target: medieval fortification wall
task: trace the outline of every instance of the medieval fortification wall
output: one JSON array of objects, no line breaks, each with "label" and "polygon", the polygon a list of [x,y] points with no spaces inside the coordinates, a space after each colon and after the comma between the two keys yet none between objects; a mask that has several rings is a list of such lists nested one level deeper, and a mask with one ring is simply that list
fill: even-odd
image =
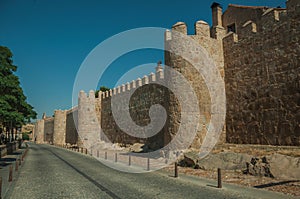
[{"label": "medieval fortification wall", "polygon": [[[234,143],[242,143],[277,145],[300,145],[299,135],[300,136],[299,126],[300,120],[300,53],[299,39],[300,33],[300,16],[299,2],[291,0],[287,2],[287,9],[264,9],[260,8],[252,9],[252,17],[239,24],[237,34],[232,32],[226,35],[223,40],[225,77],[227,101],[227,113],[226,126],[227,142]],[[232,12],[237,13],[241,13],[247,8],[239,7],[231,7],[225,14],[227,24],[230,23],[236,18],[227,19],[226,14]],[[234,17],[239,18],[240,14]]]},{"label": "medieval fortification wall", "polygon": [[[225,82],[226,98],[226,121],[219,143],[225,143],[287,145],[300,145],[300,68],[299,63],[300,49],[299,45],[300,25],[300,2],[296,0],[288,0],[286,9],[229,5],[224,14],[221,6],[215,2],[212,6],[212,13],[213,23],[211,27],[204,21],[195,22],[195,34],[188,36],[201,45],[213,60]],[[151,149],[156,149],[166,145],[175,135],[180,124],[180,105],[174,94],[164,87],[154,83],[158,81],[163,81],[168,74],[158,67],[156,74],[152,74],[113,89],[104,93],[100,93],[97,99],[93,90],[88,95],[82,91],[79,95],[78,107],[65,111],[55,111],[54,118],[45,118],[36,122],[35,135],[37,142],[52,142],[56,144],[63,144],[67,143],[80,145],[92,138],[90,132],[96,132],[98,140],[105,140],[106,136],[110,141],[125,144],[144,143]],[[113,117],[111,103],[112,97],[118,99],[120,103],[124,103],[124,95],[133,94],[130,100],[129,107],[130,116],[135,123],[142,126],[149,124],[150,120],[149,113],[150,106],[159,103],[167,109],[167,122],[161,131],[153,137],[143,139],[130,136],[120,129]],[[189,81],[197,95],[201,112],[199,124],[203,126],[202,130],[198,132],[191,147],[200,147],[207,132],[208,124],[211,118],[211,99],[206,85],[201,75],[184,58],[165,51],[165,64],[172,67],[183,75]],[[166,49],[177,44],[189,45],[188,41],[172,39],[172,31],[176,31],[187,35],[187,25],[178,21],[166,35]],[[190,53],[199,54],[198,49],[194,49]],[[118,112],[123,109],[117,107]]]}]

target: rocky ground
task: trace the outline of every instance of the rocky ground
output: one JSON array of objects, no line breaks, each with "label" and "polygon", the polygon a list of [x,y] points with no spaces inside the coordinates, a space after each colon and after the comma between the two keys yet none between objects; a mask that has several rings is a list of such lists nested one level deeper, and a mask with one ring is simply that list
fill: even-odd
[{"label": "rocky ground", "polygon": [[[198,160],[196,155],[198,151],[190,151],[185,154],[183,159],[178,163],[182,166],[178,167],[181,174],[182,173],[199,176],[211,179],[217,179],[217,169],[219,166],[222,170],[222,178],[223,182],[231,183],[279,192],[296,196],[300,196],[300,147],[278,147],[266,146],[244,145],[230,145],[226,145],[215,147],[211,154],[204,158],[205,159]],[[165,170],[174,170],[173,166],[169,166]]]}]

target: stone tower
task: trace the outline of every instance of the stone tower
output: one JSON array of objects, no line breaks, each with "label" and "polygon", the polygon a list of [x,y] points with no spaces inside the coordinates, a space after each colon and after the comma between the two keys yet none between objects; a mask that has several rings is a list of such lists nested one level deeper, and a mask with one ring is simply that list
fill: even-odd
[{"label": "stone tower", "polygon": [[54,129],[53,140],[54,144],[62,145],[66,144],[66,112],[68,111],[62,110],[55,110],[54,115]]},{"label": "stone tower", "polygon": [[[201,111],[201,117],[199,124],[202,128],[197,133],[197,135],[191,147],[199,148],[205,137],[211,116],[211,101],[208,89],[201,74],[188,62],[181,56],[165,51],[165,64],[180,72],[189,82],[192,86],[196,94],[199,101],[199,108]],[[215,63],[222,77],[224,76],[224,63],[222,43],[222,38],[216,36],[211,38],[211,32],[208,23],[201,21],[197,21],[195,24],[195,35],[187,35],[187,27],[185,23],[179,22],[172,26],[172,32],[166,32],[165,50],[179,48],[178,45],[188,49],[189,41],[179,38],[179,39],[173,36],[173,32],[177,31],[196,41],[204,48]],[[181,122],[180,121],[179,105],[174,95],[170,93],[169,106],[169,110],[168,110],[170,117],[169,132],[167,135],[166,142],[171,139],[176,133]],[[220,27],[221,20],[219,16],[215,17],[214,26],[212,28],[214,33],[221,35],[221,33],[224,34],[224,28]],[[191,49],[189,53],[200,54],[197,49]],[[218,16],[220,13],[220,8],[213,8]],[[221,137],[220,142],[225,142],[225,133]],[[183,89],[182,92],[186,92]]]},{"label": "stone tower", "polygon": [[79,95],[78,106],[78,132],[79,138],[81,141],[80,145],[84,145],[84,147],[88,148],[92,147],[93,143],[100,140],[100,135],[101,107],[101,98],[102,94],[103,93],[99,92],[99,97],[95,99],[95,92],[91,90],[88,95],[88,97],[84,91],[81,91]]}]

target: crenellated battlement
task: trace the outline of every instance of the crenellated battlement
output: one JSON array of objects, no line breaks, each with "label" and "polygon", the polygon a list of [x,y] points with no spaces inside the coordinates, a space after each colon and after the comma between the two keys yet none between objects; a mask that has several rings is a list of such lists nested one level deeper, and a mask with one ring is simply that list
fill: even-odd
[{"label": "crenellated battlement", "polygon": [[131,92],[136,89],[142,86],[152,83],[154,83],[163,79],[164,79],[164,72],[160,67],[159,70],[156,71],[156,73],[151,73],[148,75],[146,75],[141,78],[137,78],[136,80],[132,80],[131,82],[127,82],[126,84],[122,84],[122,85],[105,92],[99,92],[99,98],[101,98],[103,99],[118,95],[131,91]]},{"label": "crenellated battlement", "polygon": [[72,113],[76,111],[78,111],[78,106],[75,106],[71,108],[72,109],[67,110],[66,114],[68,114]]},{"label": "crenellated battlement", "polygon": [[[297,0],[288,0],[286,9],[282,8],[255,8],[257,9],[261,9],[261,14],[257,14],[260,12],[256,12],[256,16],[249,16],[249,20],[243,23],[239,24],[235,24],[234,29],[225,35],[223,39],[223,43],[228,45],[232,44],[237,43],[242,40],[248,40],[256,38],[258,39],[264,37],[264,35],[269,34],[282,27],[289,28],[289,24],[294,17],[296,13],[300,13],[299,8],[299,3],[297,3]],[[228,15],[233,15],[233,9],[231,9],[231,13],[226,11],[225,21],[227,25],[231,23],[227,18],[232,18]],[[235,9],[240,8],[238,9],[246,8],[250,10],[252,7],[245,7],[247,8],[235,6]],[[235,10],[235,12],[243,12]]]},{"label": "crenellated battlement", "polygon": [[223,44],[226,45],[227,45],[231,43],[237,43],[238,41],[238,36],[237,34],[233,32],[229,32],[228,35],[227,33],[223,39]]},{"label": "crenellated battlement", "polygon": [[[198,20],[200,21],[196,21],[194,25],[194,34],[188,36],[200,36],[210,38],[215,38],[210,36],[212,35],[210,25],[206,22],[202,20]],[[181,33],[185,35],[189,35],[187,33],[188,28],[186,24],[187,23],[181,22],[177,22],[177,23],[173,25],[171,29],[172,31],[176,31]],[[165,39],[167,40],[171,40],[172,38],[172,34],[170,30],[167,30],[165,34]]]}]

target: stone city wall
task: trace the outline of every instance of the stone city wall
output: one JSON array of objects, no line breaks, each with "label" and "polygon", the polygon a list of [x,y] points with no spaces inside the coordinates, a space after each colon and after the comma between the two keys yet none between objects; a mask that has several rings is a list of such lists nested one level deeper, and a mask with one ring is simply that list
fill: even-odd
[{"label": "stone city wall", "polygon": [[[211,28],[205,21],[198,21],[195,25],[195,35],[188,35],[206,50],[207,54],[213,60],[225,82],[227,109],[225,126],[218,143],[260,144],[281,145],[300,145],[300,73],[299,60],[300,50],[299,46],[300,24],[300,4],[298,0],[288,0],[286,9],[270,9],[263,7],[253,7],[229,5],[228,10],[223,13],[220,5],[216,3],[212,4],[213,23]],[[97,99],[93,90],[88,95],[82,90],[79,95],[78,106],[69,111],[55,111],[54,117],[53,136],[53,144],[89,144],[93,141],[108,140],[114,143],[131,144],[136,142],[143,143],[150,149],[155,149],[163,147],[173,139],[181,123],[180,106],[176,96],[164,87],[154,83],[158,81],[164,81],[168,75],[168,71],[157,70],[156,74],[152,74],[113,89],[104,93],[100,93]],[[192,86],[197,96],[201,113],[199,123],[203,127],[197,133],[191,147],[198,148],[204,140],[211,117],[211,99],[206,85],[203,78],[195,68],[181,57],[166,51],[164,63],[182,74]],[[167,114],[167,122],[160,132],[149,138],[138,138],[129,135],[118,126],[113,115],[111,102],[115,99],[119,102],[115,105],[118,113],[128,109],[131,119],[138,125],[144,126],[150,123],[149,111],[152,104],[160,104],[166,108]],[[171,31],[166,31],[166,50],[180,46],[187,50],[190,41],[175,39],[172,35],[176,30],[187,36],[187,28],[186,23],[180,22],[174,25]],[[35,127],[35,137],[39,143],[47,141],[44,135],[51,134],[52,122],[44,120],[37,120]],[[125,104],[125,96],[132,94],[129,104],[126,108],[119,106]],[[191,49],[190,54],[200,54],[199,49]],[[78,132],[75,130],[78,123]],[[227,33],[229,29],[234,32]],[[183,95],[187,92],[183,90]]]},{"label": "stone city wall", "polygon": [[[165,125],[158,133],[151,137],[145,138],[133,137],[122,130],[116,123],[112,110],[112,106],[116,106],[116,114],[127,111],[129,108],[130,118],[136,125],[143,126],[149,125],[151,121],[150,119],[149,112],[151,106],[157,104],[161,104],[166,110],[168,103],[166,99],[167,88],[160,85],[159,81],[164,81],[164,77],[163,70],[161,69],[156,72],[156,74],[152,73],[148,76],[144,76],[142,79],[138,79],[102,94],[101,113],[101,127],[106,138],[102,135],[103,140],[107,139],[114,143],[130,144],[139,143],[144,143],[146,147],[152,150],[159,149],[166,145],[164,137],[167,130]],[[129,105],[126,101],[126,98],[131,95]],[[133,125],[129,131],[137,132]],[[123,125],[131,125],[125,123],[126,121],[122,119]],[[122,107],[121,104],[123,105],[127,104],[127,106]],[[138,133],[143,134],[143,131]]]},{"label": "stone city wall", "polygon": [[54,126],[54,118],[52,117],[50,118],[46,118],[44,121],[44,142],[49,143],[53,143]]},{"label": "stone city wall", "polygon": [[255,17],[258,24],[250,20],[244,23],[238,34],[231,32],[223,40],[225,63],[225,76],[227,101],[226,138],[227,142],[231,143],[250,144],[285,145],[300,145],[300,86],[300,50],[299,46],[300,24],[300,16],[299,1],[293,0],[287,1],[287,10],[277,9],[267,9],[260,17]]},{"label": "stone city wall", "polygon": [[34,139],[36,142],[37,143],[44,143],[45,132],[44,131],[44,119],[40,119],[42,120],[37,120],[35,124],[34,135]]},{"label": "stone city wall", "polygon": [[66,116],[66,130],[65,137],[66,135],[65,142],[66,143],[73,144],[77,144],[78,142],[78,134],[76,126],[78,122],[78,111],[77,107],[76,107],[72,109],[67,111]]},{"label": "stone city wall", "polygon": [[36,122],[34,130],[34,137],[37,143],[59,144],[60,145],[68,143],[71,144],[78,144],[79,140],[76,126],[77,125],[78,115],[77,107],[75,107],[69,110],[55,110],[54,117],[48,117],[44,116],[44,118]]}]

